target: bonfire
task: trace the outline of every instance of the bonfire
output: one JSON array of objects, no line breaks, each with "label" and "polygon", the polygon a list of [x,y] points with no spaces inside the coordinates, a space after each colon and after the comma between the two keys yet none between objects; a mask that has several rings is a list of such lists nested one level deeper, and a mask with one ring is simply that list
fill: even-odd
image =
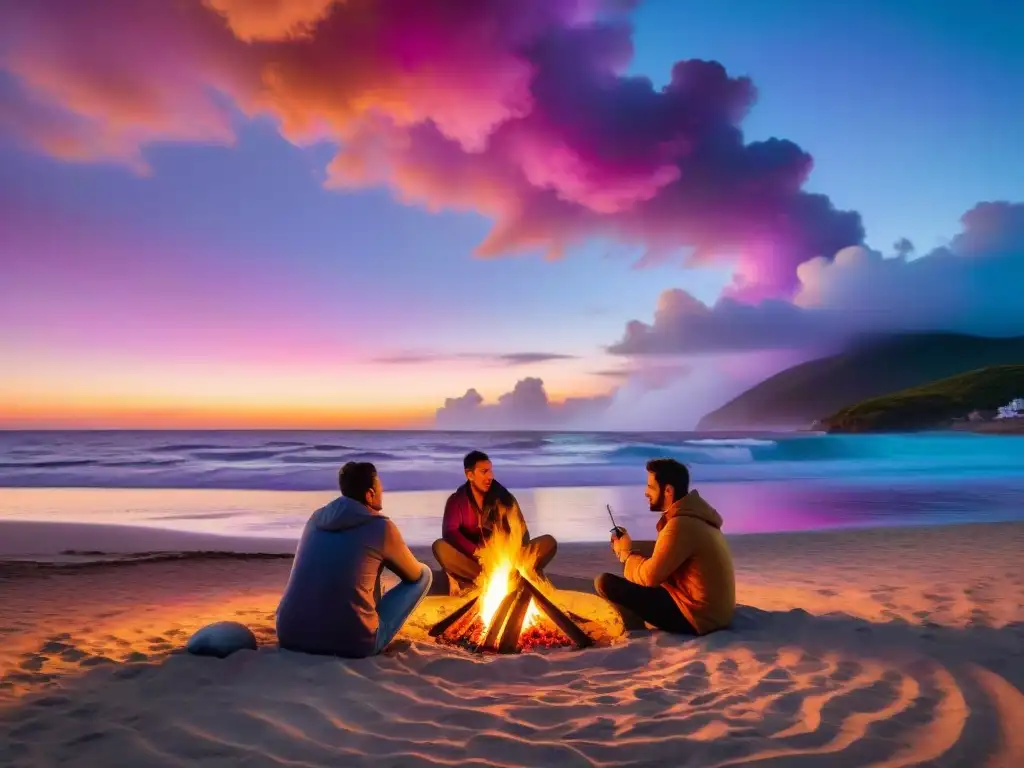
[{"label": "bonfire", "polygon": [[513,653],[540,648],[586,647],[592,644],[592,639],[579,627],[571,616],[559,608],[555,602],[557,591],[536,569],[530,549],[522,547],[523,530],[516,515],[509,515],[509,532],[500,529],[493,534],[479,553],[481,572],[465,604],[434,626],[429,633],[441,643],[460,646],[473,651]]}]

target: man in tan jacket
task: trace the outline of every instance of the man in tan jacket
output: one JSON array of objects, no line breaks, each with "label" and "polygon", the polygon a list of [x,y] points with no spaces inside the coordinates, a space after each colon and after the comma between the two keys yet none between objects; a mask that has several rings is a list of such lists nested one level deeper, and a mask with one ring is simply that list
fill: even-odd
[{"label": "man in tan jacket", "polygon": [[612,549],[624,565],[624,578],[608,573],[601,574],[595,581],[596,592],[616,607],[623,616],[627,629],[643,628],[646,622],[669,632],[701,635],[729,626],[735,607],[735,579],[730,551],[721,530],[722,518],[696,491],[689,489],[689,473],[686,467],[673,459],[655,459],[647,463],[647,485],[645,493],[652,511],[662,513],[657,525],[658,534],[651,558],[633,551],[631,538],[622,527],[612,535]]}]

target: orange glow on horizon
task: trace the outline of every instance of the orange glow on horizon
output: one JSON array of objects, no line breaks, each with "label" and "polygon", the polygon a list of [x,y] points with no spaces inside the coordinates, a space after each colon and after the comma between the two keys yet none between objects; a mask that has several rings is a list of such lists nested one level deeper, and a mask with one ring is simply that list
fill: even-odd
[{"label": "orange glow on horizon", "polygon": [[[377,364],[326,361],[317,366],[234,364],[204,360],[140,360],[114,355],[64,358],[52,353],[39,356],[15,355],[11,375],[0,382],[0,429],[413,429],[434,427],[435,413],[449,397],[461,397],[470,386],[479,390],[487,406],[495,403],[530,371],[464,363],[457,366],[422,364],[413,371]],[[588,398],[609,393],[609,379],[588,373],[598,364],[581,360],[544,370],[549,401],[557,405],[568,398]]]},{"label": "orange glow on horizon", "polygon": [[432,425],[434,409],[425,408],[382,411],[366,409],[316,408],[259,406],[230,408],[189,405],[157,407],[80,407],[13,407],[8,404],[0,404],[0,429],[123,429],[136,430],[155,429],[208,430],[227,429],[382,429],[427,428]]},{"label": "orange glow on horizon", "polygon": [[[437,405],[430,403],[413,405],[406,402],[392,407],[337,407],[322,403],[298,405],[238,400],[234,402],[199,402],[194,398],[182,397],[178,402],[128,401],[124,399],[70,397],[60,400],[50,398],[20,399],[16,402],[0,400],[0,429],[77,429],[178,430],[257,429],[303,430],[360,429],[432,429]],[[596,388],[589,391],[550,394],[554,404],[573,397],[590,397],[606,393]],[[497,398],[486,398],[486,404],[493,404]]]}]

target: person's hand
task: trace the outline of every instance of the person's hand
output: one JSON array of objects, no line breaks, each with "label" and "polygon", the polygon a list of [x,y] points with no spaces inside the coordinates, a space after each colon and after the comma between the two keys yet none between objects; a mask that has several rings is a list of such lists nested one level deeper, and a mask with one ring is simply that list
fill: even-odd
[{"label": "person's hand", "polygon": [[625,562],[631,551],[631,539],[626,529],[620,527],[618,536],[613,534],[611,538],[611,544],[613,552],[621,562]]}]

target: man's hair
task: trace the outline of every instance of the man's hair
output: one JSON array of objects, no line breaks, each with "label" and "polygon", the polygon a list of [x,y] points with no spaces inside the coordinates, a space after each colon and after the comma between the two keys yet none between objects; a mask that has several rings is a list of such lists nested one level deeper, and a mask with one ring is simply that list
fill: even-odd
[{"label": "man's hair", "polygon": [[673,487],[675,498],[678,499],[687,494],[689,490],[689,472],[686,466],[674,459],[668,458],[657,458],[647,462],[646,470],[654,475],[656,481],[662,490],[669,485]]},{"label": "man's hair", "polygon": [[488,456],[484,452],[477,450],[473,450],[466,454],[464,458],[464,468],[467,473],[474,470],[477,464],[490,460]]},{"label": "man's hair", "polygon": [[348,462],[341,467],[339,474],[339,486],[343,496],[365,503],[366,493],[373,488],[377,475],[377,471],[374,465],[368,462]]}]

